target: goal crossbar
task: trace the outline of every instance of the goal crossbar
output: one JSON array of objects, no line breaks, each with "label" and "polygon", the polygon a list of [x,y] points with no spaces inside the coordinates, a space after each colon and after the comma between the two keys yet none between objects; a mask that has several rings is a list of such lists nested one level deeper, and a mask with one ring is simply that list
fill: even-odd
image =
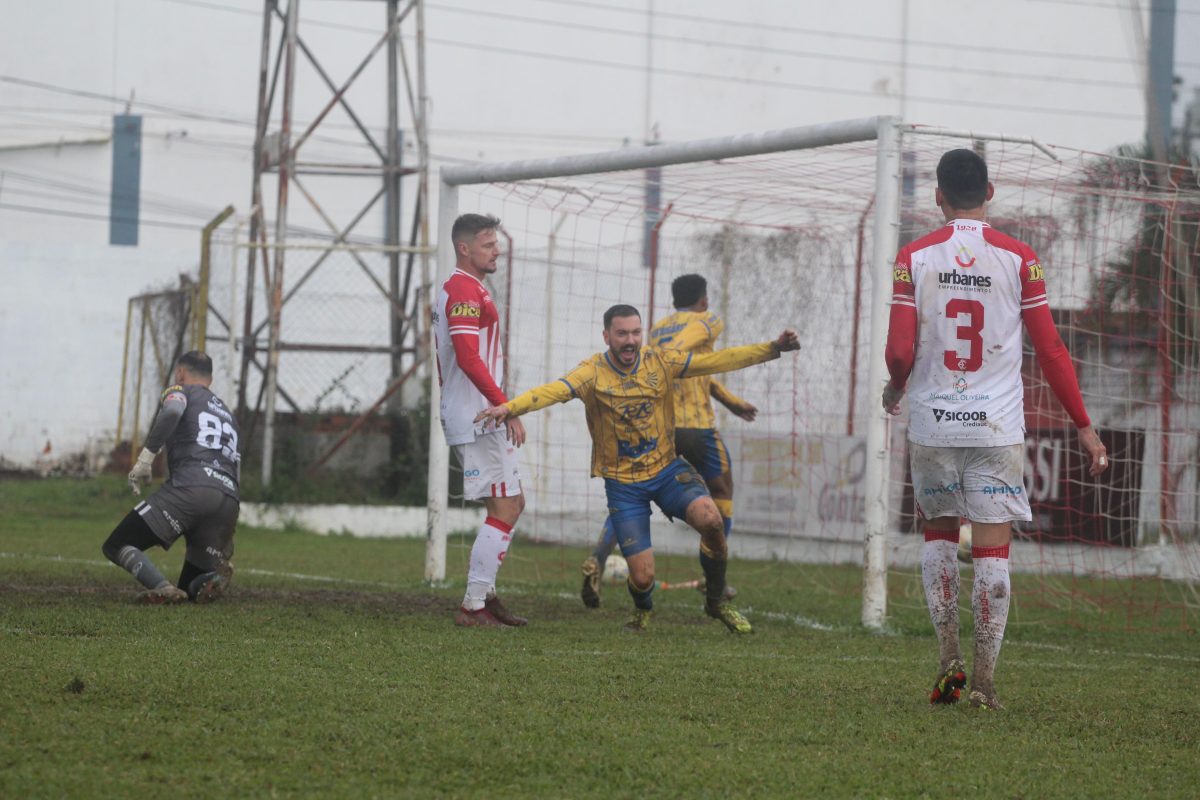
[{"label": "goal crossbar", "polygon": [[440,175],[442,183],[452,186],[537,179],[660,167],[687,163],[766,154],[872,140],[876,139],[881,124],[895,124],[893,117],[870,117],[861,119],[675,143],[628,148],[590,154],[486,164],[472,164],[441,168]]}]

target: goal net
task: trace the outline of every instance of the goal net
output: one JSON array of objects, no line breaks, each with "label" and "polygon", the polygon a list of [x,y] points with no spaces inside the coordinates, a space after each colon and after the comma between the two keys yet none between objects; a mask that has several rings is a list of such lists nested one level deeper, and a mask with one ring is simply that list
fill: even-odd
[{"label": "goal net", "polygon": [[[458,212],[492,213],[501,218],[510,256],[490,285],[501,312],[509,396],[563,375],[581,360],[603,349],[601,315],[614,303],[640,308],[645,328],[672,311],[670,284],[683,273],[706,277],[710,305],[726,322],[718,347],[762,341],[793,327],[803,343],[800,354],[720,377],[732,392],[758,406],[757,420],[746,423],[715,403],[718,428],[729,449],[735,490],[732,556],[766,569],[776,562],[863,564],[865,534],[875,526],[886,535],[866,555],[905,575],[918,569],[921,543],[907,471],[905,416],[884,421],[879,402],[892,259],[897,245],[943,224],[933,200],[936,160],[948,149],[973,146],[984,150],[997,191],[988,212],[992,225],[1034,246],[1045,265],[1051,308],[1076,365],[1087,406],[1109,450],[1112,467],[1100,480],[1089,478],[1073,430],[1025,345],[1026,483],[1035,519],[1019,526],[1012,552],[1013,569],[1030,577],[1021,587],[1024,614],[1044,606],[1086,625],[1177,625],[1196,611],[1199,576],[1200,349],[1196,261],[1200,211],[1195,180],[1163,179],[1154,164],[996,136],[971,138],[879,122],[901,136],[876,141],[874,120],[801,130],[794,146],[768,147],[787,138],[770,134],[733,140],[644,148],[599,156],[459,168],[443,172],[440,242]],[[590,441],[581,405],[569,403],[524,418],[530,436],[520,459],[528,505],[520,525],[525,536],[566,546],[591,545],[607,513],[602,481],[589,478]],[[655,512],[652,537],[659,552],[695,552],[695,533]],[[913,581],[892,581],[887,603],[924,605]],[[858,578],[840,583],[838,591],[862,592]],[[868,594],[879,589],[868,570]]]}]

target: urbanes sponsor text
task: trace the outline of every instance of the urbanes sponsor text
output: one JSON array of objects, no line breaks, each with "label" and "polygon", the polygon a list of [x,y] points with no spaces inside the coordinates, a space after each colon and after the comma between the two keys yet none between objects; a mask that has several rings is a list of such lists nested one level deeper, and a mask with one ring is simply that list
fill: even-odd
[{"label": "urbanes sponsor text", "polygon": [[961,274],[955,271],[938,273],[939,284],[948,285],[970,287],[987,288],[991,286],[991,277],[985,275],[965,274]]}]

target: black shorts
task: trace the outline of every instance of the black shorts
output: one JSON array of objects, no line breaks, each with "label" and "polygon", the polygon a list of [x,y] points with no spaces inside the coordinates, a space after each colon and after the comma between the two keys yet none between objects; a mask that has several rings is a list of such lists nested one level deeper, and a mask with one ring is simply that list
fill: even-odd
[{"label": "black shorts", "polygon": [[168,549],[181,535],[187,543],[186,560],[206,571],[214,570],[224,561],[228,561],[233,556],[233,539],[240,508],[239,501],[217,489],[206,487],[176,487],[165,485],[138,505],[134,509],[162,542],[164,549]]}]

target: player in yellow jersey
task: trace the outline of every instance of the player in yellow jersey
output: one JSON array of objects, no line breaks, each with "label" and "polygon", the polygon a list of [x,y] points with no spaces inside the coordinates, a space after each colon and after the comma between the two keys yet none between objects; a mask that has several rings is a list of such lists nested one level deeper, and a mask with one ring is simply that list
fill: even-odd
[{"label": "player in yellow jersey", "polygon": [[724,597],[727,551],[721,515],[698,473],[675,452],[674,391],[677,378],[731,371],[778,358],[781,352],[800,349],[795,331],[785,330],[776,340],[708,353],[696,353],[642,346],[643,331],[639,312],[630,305],[617,305],[605,311],[603,337],[608,349],[585,360],[563,378],[529,390],[506,403],[484,409],[476,420],[489,418],[496,423],[576,398],[583,402],[592,443],[592,475],[604,478],[610,517],[620,547],[629,565],[628,587],[636,609],[625,629],[639,633],[646,628],[653,606],[655,566],[650,533],[651,500],[670,518],[681,517],[701,535],[700,560],[706,579],[706,612],[737,634],[751,633],[752,625]]},{"label": "player in yellow jersey", "polygon": [[[752,422],[758,410],[754,405],[736,396],[710,375],[676,379],[674,387],[675,443],[677,453],[684,458],[701,474],[722,517],[726,538],[731,533],[733,514],[733,483],[728,450],[715,427],[715,417],[710,397],[715,398],[741,418]],[[724,321],[709,309],[706,279],[697,273],[676,277],[671,286],[675,312],[656,323],[649,333],[651,346],[695,353],[712,353],[717,339],[724,330]],[[600,606],[600,583],[607,558],[617,542],[611,522],[606,518],[600,537],[592,553],[581,565],[582,578],[581,599],[588,608]],[[737,593],[731,585],[726,584],[726,598],[731,599]]]}]

